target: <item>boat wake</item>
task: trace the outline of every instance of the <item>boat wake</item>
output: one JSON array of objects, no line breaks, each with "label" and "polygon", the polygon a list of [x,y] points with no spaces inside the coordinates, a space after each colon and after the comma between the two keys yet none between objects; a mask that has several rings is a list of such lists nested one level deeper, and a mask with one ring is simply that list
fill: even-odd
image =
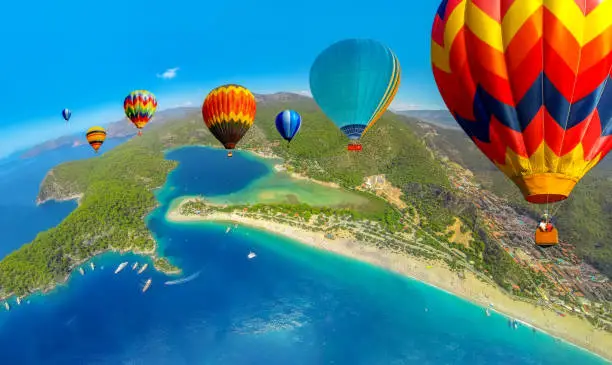
[{"label": "boat wake", "polygon": [[199,271],[187,277],[175,280],[165,282],[165,285],[176,285],[185,283],[191,281],[195,279],[199,276],[201,271]]}]

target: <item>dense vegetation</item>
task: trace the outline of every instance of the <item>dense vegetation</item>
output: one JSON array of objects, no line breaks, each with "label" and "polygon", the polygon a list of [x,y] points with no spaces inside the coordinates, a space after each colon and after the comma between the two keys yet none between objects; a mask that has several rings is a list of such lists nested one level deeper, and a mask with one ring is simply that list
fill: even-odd
[{"label": "dense vegetation", "polygon": [[[612,232],[609,228],[609,222],[612,222],[612,201],[609,193],[612,189],[611,159],[607,158],[586,175],[576,187],[567,201],[551,205],[550,210],[556,213],[557,224],[560,230],[561,238],[575,245],[580,255],[609,277],[612,277]],[[468,139],[462,131],[436,128],[437,135],[427,138],[429,145],[473,172],[478,182],[482,184],[485,188],[506,199],[518,210],[528,212],[535,218],[542,214],[545,208],[527,203],[516,186],[499,171]]]},{"label": "dense vegetation", "polygon": [[[38,235],[33,242],[24,246],[0,262],[0,286],[4,294],[12,293],[24,294],[38,288],[49,286],[62,279],[76,263],[104,250],[113,249],[150,251],[155,245],[143,219],[156,203],[152,190],[162,185],[168,172],[175,166],[175,162],[163,160],[163,151],[169,148],[193,144],[210,144],[220,146],[203,124],[198,109],[178,120],[147,128],[143,136],[135,138],[100,157],[60,165],[52,170],[43,183],[39,199],[44,200],[84,194],[80,206],[57,227]],[[471,203],[458,200],[451,188],[443,166],[403,117],[387,113],[363,139],[364,150],[358,154],[346,151],[346,138],[318,109],[311,99],[298,97],[274,98],[268,96],[258,102],[257,120],[240,144],[239,148],[271,149],[274,153],[284,158],[298,171],[320,180],[336,182],[345,187],[352,188],[363,183],[364,177],[383,173],[393,185],[401,187],[408,207],[404,212],[409,217],[418,216],[422,231],[443,234],[457,216],[469,226],[475,214],[465,207]],[[496,244],[485,239],[475,234],[477,244],[466,250],[468,257],[474,257],[493,273],[495,279],[504,284],[520,281],[516,266]],[[289,146],[278,136],[273,121],[276,114],[286,108],[298,110],[302,116],[304,125],[299,135]],[[384,209],[367,212],[346,212],[354,216],[360,214],[381,223],[390,233],[401,229],[403,216],[397,209],[385,205]],[[157,261],[158,268],[169,269],[167,261]]]},{"label": "dense vegetation", "polygon": [[[107,154],[86,160],[63,164],[53,169],[44,182],[39,199],[68,197],[79,193],[83,194],[79,207],[56,227],[41,233],[31,242],[4,258],[0,263],[0,286],[4,294],[12,293],[23,295],[36,289],[48,287],[61,280],[68,274],[71,267],[99,252],[111,249],[152,252],[155,245],[143,219],[156,204],[153,189],[162,185],[168,172],[175,166],[175,162],[165,160],[154,136],[144,136],[126,143]],[[167,265],[163,269],[171,271],[171,266]]]}]

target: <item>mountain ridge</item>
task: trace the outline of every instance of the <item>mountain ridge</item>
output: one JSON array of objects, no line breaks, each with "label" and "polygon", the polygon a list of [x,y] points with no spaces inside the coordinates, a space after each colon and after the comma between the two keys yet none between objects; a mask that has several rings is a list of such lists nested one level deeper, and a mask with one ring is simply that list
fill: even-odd
[{"label": "mountain ridge", "polygon": [[[34,157],[44,152],[71,145],[76,146],[82,145],[87,143],[83,133],[72,133],[74,134],[65,135],[45,141],[15,153],[21,158],[29,158]],[[192,114],[200,113],[201,108],[193,106],[179,106],[158,111],[146,128],[155,125],[162,124],[171,119],[178,118]],[[117,121],[102,124],[107,130],[107,138],[120,138],[133,136],[137,134],[137,129],[125,118]],[[278,92],[271,94],[254,94],[257,103],[266,103],[284,101],[307,100],[312,98],[297,93],[285,92]]]}]

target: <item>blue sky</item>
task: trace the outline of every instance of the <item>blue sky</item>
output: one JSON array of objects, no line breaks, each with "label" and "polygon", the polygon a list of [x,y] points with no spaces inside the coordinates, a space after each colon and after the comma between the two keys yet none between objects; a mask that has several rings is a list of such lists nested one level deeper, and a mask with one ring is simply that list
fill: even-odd
[{"label": "blue sky", "polygon": [[[443,108],[432,76],[429,55],[431,25],[439,0],[386,0],[378,1],[346,0],[316,0],[297,2],[273,0],[191,1],[90,1],[74,0],[52,1],[32,0],[27,2],[9,1],[1,7],[0,18],[3,55],[0,60],[0,156],[63,134],[79,132],[92,125],[109,123],[123,117],[122,100],[132,89],[147,89],[156,94],[161,109],[187,104],[199,105],[210,89],[219,84],[236,81],[256,92],[308,91],[308,71],[317,54],[332,43],[345,38],[374,38],[390,46],[398,56],[402,66],[402,82],[393,109]],[[60,113],[65,106],[73,111],[70,126],[65,125]],[[163,78],[164,72],[175,68],[174,78]]]}]

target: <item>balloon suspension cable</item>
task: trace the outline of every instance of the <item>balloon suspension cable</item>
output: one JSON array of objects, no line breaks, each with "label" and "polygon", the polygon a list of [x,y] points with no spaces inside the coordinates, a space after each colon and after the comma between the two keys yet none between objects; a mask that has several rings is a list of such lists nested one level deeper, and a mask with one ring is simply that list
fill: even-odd
[{"label": "balloon suspension cable", "polygon": [[555,204],[554,205],[552,209],[553,211],[551,215],[552,216],[556,216],[560,209],[563,204],[567,199],[567,198]]},{"label": "balloon suspension cable", "polygon": [[545,223],[548,224],[550,222],[549,207],[549,195],[547,191],[546,198],[546,203],[544,212],[543,217],[545,219]]}]

